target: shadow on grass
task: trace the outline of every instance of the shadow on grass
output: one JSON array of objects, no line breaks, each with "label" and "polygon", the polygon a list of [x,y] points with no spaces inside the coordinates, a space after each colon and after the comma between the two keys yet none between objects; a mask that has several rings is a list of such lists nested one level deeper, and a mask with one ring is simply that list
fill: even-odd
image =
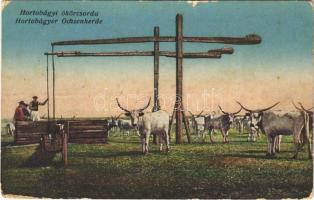
[{"label": "shadow on grass", "polygon": [[112,153],[104,152],[96,152],[98,153],[92,152],[72,152],[68,155],[75,157],[81,157],[98,158],[113,158],[126,156],[135,157],[143,156],[143,153],[140,151],[125,151],[121,152],[116,152]]},{"label": "shadow on grass", "polygon": [[13,142],[9,141],[11,142],[7,141],[2,141],[1,143],[1,147],[13,146],[14,142],[12,141]]},{"label": "shadow on grass", "polygon": [[[263,160],[279,160],[277,161],[289,160],[293,161],[294,160],[300,160],[298,161],[305,160],[310,160],[307,158],[300,158],[300,155],[297,159],[293,158],[294,152],[295,151],[280,151],[282,152],[275,154],[277,155],[270,156],[266,156],[266,152],[264,151],[256,151],[252,150],[254,151],[245,151],[237,153],[231,153],[222,155],[223,157],[227,157],[244,158],[251,158]],[[288,156],[282,157],[280,155],[280,153],[291,153],[291,155],[286,155]],[[243,154],[243,153],[247,153],[248,154]],[[257,153],[259,154],[256,154]]]},{"label": "shadow on grass", "polygon": [[36,146],[35,152],[19,167],[35,168],[39,167],[52,166],[59,168],[59,167],[63,167],[63,163],[60,161],[61,162],[56,162],[53,160],[55,156],[58,153],[52,152],[42,152],[41,149],[40,144],[37,148]]},{"label": "shadow on grass", "polygon": [[125,140],[118,140],[112,139],[114,140],[109,141],[109,143],[113,143],[128,144],[140,144],[140,141]]}]

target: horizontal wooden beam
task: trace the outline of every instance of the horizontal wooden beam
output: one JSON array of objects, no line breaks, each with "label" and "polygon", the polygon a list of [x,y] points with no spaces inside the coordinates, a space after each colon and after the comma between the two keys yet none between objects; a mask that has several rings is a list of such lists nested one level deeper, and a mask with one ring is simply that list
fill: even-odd
[{"label": "horizontal wooden beam", "polygon": [[85,52],[74,51],[72,52],[61,52],[45,53],[45,55],[55,55],[59,57],[80,57],[97,56],[153,56],[153,51],[141,51],[123,52],[91,52],[93,53]]},{"label": "horizontal wooden beam", "polygon": [[[64,41],[54,42],[50,44],[53,45],[57,45],[61,46],[66,45],[87,45],[110,44],[133,43],[159,42],[175,42],[176,38],[171,36],[162,36],[157,38],[148,36],[144,37],[133,37],[117,38],[107,39],[85,40],[76,40]],[[255,34],[251,34],[243,37],[183,37],[183,41],[186,42],[192,42],[209,43],[213,43],[236,44],[258,44],[262,41],[261,37]]]},{"label": "horizontal wooden beam", "polygon": [[153,37],[147,36],[143,37],[131,37],[119,38],[105,39],[85,40],[76,40],[64,41],[54,42],[50,44],[53,45],[91,45],[106,44],[110,44],[129,43],[138,43],[155,42],[159,41],[160,42],[174,42],[175,40],[175,38],[174,37],[170,37],[164,36],[165,37],[160,37],[157,39]]},{"label": "horizontal wooden beam", "polygon": [[[99,56],[104,56],[102,57],[111,56],[152,56],[154,55],[154,51],[141,51],[121,52],[105,52],[87,53],[76,51],[72,51],[74,52],[57,52],[45,53],[45,55],[55,55],[59,57],[78,57]],[[223,53],[216,50],[217,51],[209,52],[199,52],[185,53],[183,54],[184,58],[220,58]],[[160,51],[159,54],[161,56],[172,57],[176,57],[176,52],[164,51]]]},{"label": "horizontal wooden beam", "polygon": [[255,34],[250,34],[243,37],[185,37],[182,39],[186,42],[191,42],[210,43],[217,43],[232,44],[243,45],[247,45],[260,44],[262,40],[260,36]]},{"label": "horizontal wooden beam", "polygon": [[211,53],[218,52],[222,54],[233,54],[234,50],[233,48],[229,47],[223,47],[225,48],[215,49],[209,50],[208,53]]}]

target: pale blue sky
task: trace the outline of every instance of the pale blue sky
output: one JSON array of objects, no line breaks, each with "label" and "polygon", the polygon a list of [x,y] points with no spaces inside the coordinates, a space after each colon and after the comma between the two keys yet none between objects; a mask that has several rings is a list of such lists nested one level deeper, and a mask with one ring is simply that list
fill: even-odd
[{"label": "pale blue sky", "polygon": [[[312,16],[310,4],[303,2],[233,2],[203,3],[194,7],[185,2],[87,2],[60,2],[56,1],[50,2],[37,2],[13,2],[3,11],[3,67],[6,68],[10,62],[10,67],[29,67],[36,63],[44,61],[43,52],[50,51],[50,42],[62,40],[107,38],[118,37],[152,35],[154,25],[159,25],[161,35],[175,35],[175,29],[174,21],[176,13],[182,13],[184,17],[184,35],[189,36],[242,36],[249,33],[258,33],[263,39],[262,44],[257,46],[235,46],[235,54],[231,56],[225,56],[224,61],[216,60],[211,60],[212,65],[216,66],[240,63],[243,65],[243,59],[245,59],[246,67],[251,67],[262,61],[264,67],[275,67],[283,64],[292,69],[299,65],[304,69],[309,67],[312,45]],[[59,10],[59,17],[61,21],[60,10],[94,10],[99,12],[99,16],[104,22],[100,25],[65,25],[61,24],[48,26],[15,24],[15,20],[21,8],[26,9]],[[93,50],[132,50],[151,49],[153,44],[125,44],[123,45],[101,45],[94,47],[83,47],[84,51]],[[185,44],[184,51],[198,51],[221,46],[213,44]],[[117,58],[94,59],[96,67],[102,64],[103,60],[110,62]],[[174,49],[174,44],[162,44],[162,50]],[[139,63],[150,64],[150,59],[144,58],[137,58]],[[208,64],[207,60],[196,61],[201,65]],[[64,49],[82,49],[74,46],[74,48],[57,48],[57,50]],[[17,56],[19,57],[14,63],[11,59]],[[79,59],[75,59],[75,62],[79,63]]]}]

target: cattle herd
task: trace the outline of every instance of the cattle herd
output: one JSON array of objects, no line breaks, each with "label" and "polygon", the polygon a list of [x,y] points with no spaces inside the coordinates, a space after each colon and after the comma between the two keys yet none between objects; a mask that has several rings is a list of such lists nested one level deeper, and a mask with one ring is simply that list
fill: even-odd
[{"label": "cattle herd", "polygon": [[[229,143],[228,135],[229,131],[232,126],[237,129],[241,135],[245,129],[248,131],[248,141],[256,141],[260,136],[260,132],[266,135],[267,141],[267,156],[271,156],[280,151],[280,144],[282,135],[292,135],[295,147],[295,152],[293,158],[297,158],[298,153],[307,143],[308,147],[308,157],[312,158],[310,131],[313,127],[313,108],[307,110],[299,101],[299,107],[292,103],[296,110],[290,111],[270,110],[279,104],[278,102],[271,106],[266,108],[253,110],[248,108],[238,102],[240,109],[235,112],[226,112],[219,106],[221,113],[215,113],[202,116],[202,112],[196,115],[190,112],[191,116],[188,123],[192,129],[203,141],[207,132],[209,133],[211,143],[215,143],[213,135],[216,131],[221,132],[223,139],[223,143]],[[161,110],[153,112],[144,112],[144,110],[150,106],[150,99],[145,107],[133,110],[129,110],[121,106],[117,98],[116,100],[119,108],[125,112],[124,114],[130,118],[128,120],[118,119],[120,117],[111,117],[109,124],[109,128],[118,129],[123,132],[133,130],[137,133],[141,140],[142,144],[142,150],[144,154],[148,153],[149,138],[152,133],[159,137],[160,151],[164,150],[162,145],[166,145],[166,151],[169,152],[169,123],[170,115],[165,111]],[[244,115],[238,115],[242,109],[246,111]]]},{"label": "cattle herd", "polygon": [[[271,156],[280,151],[281,136],[286,135],[291,135],[294,141],[295,151],[293,158],[297,158],[299,152],[307,143],[308,149],[308,155],[311,160],[312,152],[311,145],[314,136],[310,137],[310,130],[313,130],[313,111],[311,111],[314,107],[307,109],[299,102],[299,107],[292,102],[295,110],[293,111],[270,110],[280,103],[278,102],[267,108],[253,110],[246,107],[239,102],[237,102],[240,108],[237,112],[225,112],[218,104],[219,113],[214,112],[203,116],[202,112],[196,115],[190,112],[190,116],[188,124],[196,135],[204,141],[206,133],[209,134],[211,143],[215,143],[214,137],[214,133],[218,131],[222,133],[223,143],[229,143],[228,137],[230,128],[233,127],[238,130],[239,134],[242,134],[246,128],[248,135],[248,142],[255,141],[260,137],[260,133],[264,133],[268,141],[266,156]],[[118,98],[116,100],[118,107],[125,112],[118,116],[110,118],[107,122],[107,127],[109,127],[109,133],[113,130],[128,135],[132,132],[137,134],[140,137],[143,153],[147,154],[148,150],[150,135],[153,134],[158,137],[161,151],[165,150],[167,153],[170,149],[170,116],[166,111],[160,110],[153,112],[144,112],[150,105],[151,98],[145,107],[139,109],[129,110],[120,105]],[[8,134],[14,135],[14,124],[10,123],[7,126]],[[129,119],[119,119],[122,114],[126,115]],[[246,111],[244,115],[239,115],[242,109]]]}]

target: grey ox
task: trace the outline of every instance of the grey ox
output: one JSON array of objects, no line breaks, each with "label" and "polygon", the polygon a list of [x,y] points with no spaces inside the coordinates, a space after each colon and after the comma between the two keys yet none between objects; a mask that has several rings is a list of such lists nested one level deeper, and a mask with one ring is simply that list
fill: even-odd
[{"label": "grey ox", "polygon": [[152,99],[149,99],[148,104],[144,107],[139,109],[133,110],[128,110],[122,107],[119,102],[117,98],[116,99],[117,103],[120,109],[124,110],[125,111],[125,115],[130,117],[132,124],[132,126],[136,128],[140,137],[142,144],[142,152],[147,155],[148,151],[149,139],[151,134],[155,134],[158,136],[160,145],[160,151],[163,151],[163,144],[167,145],[166,146],[166,152],[169,152],[169,137],[168,133],[169,125],[169,114],[165,111],[161,110],[154,112],[148,112],[144,113],[143,111],[150,105],[150,100]]},{"label": "grey ox", "polygon": [[199,114],[195,115],[191,112],[189,110],[189,112],[191,116],[191,125],[194,130],[194,133],[198,135],[199,136],[203,135],[205,123],[205,117],[200,115],[204,112],[202,110]]},{"label": "grey ox", "polygon": [[124,134],[125,134],[126,131],[126,135],[130,136],[128,135],[130,135],[130,131],[134,130],[134,126],[133,128],[132,123],[130,119],[119,119],[117,122],[120,133],[121,131],[123,135]]},{"label": "grey ox", "polygon": [[239,113],[242,109],[242,108],[236,112],[232,113],[224,112],[220,106],[218,106],[221,111],[222,111],[223,115],[216,117],[214,117],[210,115],[206,117],[205,118],[205,130],[208,130],[210,135],[210,139],[211,143],[214,143],[213,134],[215,130],[220,130],[222,134],[224,143],[228,143],[229,141],[228,136],[230,127],[233,122],[235,115]]},{"label": "grey ox", "polygon": [[[267,151],[266,155],[271,156],[275,155],[276,151],[280,143],[280,135],[292,135],[294,140],[295,148],[295,153],[293,158],[297,158],[298,152],[306,142],[308,145],[308,154],[309,158],[312,158],[311,148],[311,144],[309,138],[309,114],[301,110],[299,111],[292,111],[288,112],[280,111],[267,111],[279,104],[279,102],[267,108],[254,110],[251,110],[245,107],[239,102],[237,102],[241,107],[250,113],[251,123],[251,127],[253,127],[257,130],[258,128],[266,135],[268,143]],[[301,138],[306,139],[302,144]]]}]

